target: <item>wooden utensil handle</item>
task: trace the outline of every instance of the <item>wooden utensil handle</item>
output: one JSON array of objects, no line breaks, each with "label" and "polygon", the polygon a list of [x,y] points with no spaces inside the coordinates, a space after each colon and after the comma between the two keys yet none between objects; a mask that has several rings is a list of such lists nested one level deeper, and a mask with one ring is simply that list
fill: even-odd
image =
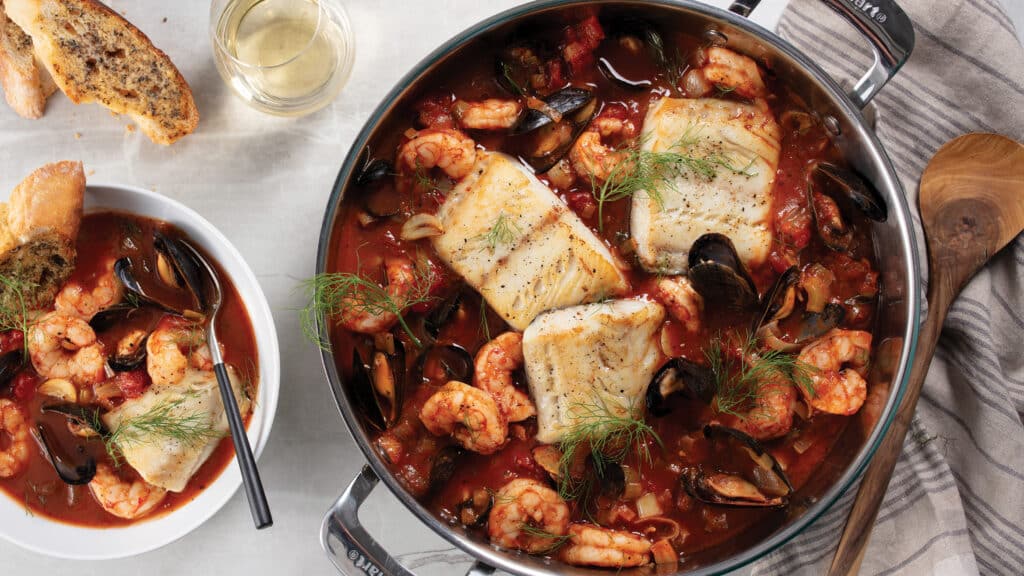
[{"label": "wooden utensil handle", "polygon": [[928,292],[929,310],[928,316],[920,331],[919,339],[906,390],[893,422],[865,472],[828,574],[833,576],[858,574],[868,540],[895,466],[901,454],[904,441],[914,416],[917,402],[935,350],[948,309],[961,286],[949,286],[945,276],[933,279]]}]

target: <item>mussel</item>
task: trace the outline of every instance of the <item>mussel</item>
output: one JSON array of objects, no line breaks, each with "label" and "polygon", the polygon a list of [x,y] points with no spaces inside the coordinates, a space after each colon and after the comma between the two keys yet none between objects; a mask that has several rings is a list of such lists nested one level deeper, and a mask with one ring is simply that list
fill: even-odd
[{"label": "mussel", "polygon": [[647,389],[646,396],[646,403],[648,411],[655,416],[665,416],[668,412],[668,399],[671,395],[680,393],[688,398],[701,400],[707,403],[712,401],[715,391],[714,377],[709,368],[695,363],[683,357],[677,357],[671,359],[657,371]]},{"label": "mussel", "polygon": [[169,301],[155,290],[147,291],[137,274],[137,268],[149,268],[148,266],[138,267],[129,257],[123,257],[115,262],[114,272],[132,299],[151,305],[175,314],[182,315],[189,311],[201,311],[206,309],[202,267],[194,255],[194,249],[182,240],[171,238],[156,230],[154,234],[154,246],[156,253],[155,267],[159,281],[172,290],[181,290],[187,294],[192,306],[183,308],[179,302]]},{"label": "mussel", "polygon": [[494,503],[494,498],[492,493],[484,488],[478,488],[465,500],[459,503],[457,507],[459,520],[464,526],[471,527],[481,526],[487,521],[489,513]]},{"label": "mussel", "polygon": [[758,303],[758,292],[746,266],[740,258],[731,240],[724,235],[717,233],[709,233],[701,236],[691,246],[688,256],[688,276],[695,289],[703,298],[709,309],[720,307],[742,312],[753,307]]},{"label": "mussel", "polygon": [[101,420],[97,409],[91,409],[78,404],[51,404],[44,405],[39,409],[44,413],[53,413],[62,415],[70,422],[78,426],[90,429],[101,437],[105,437],[110,435],[110,431]]},{"label": "mussel", "polygon": [[463,382],[472,382],[474,371],[474,360],[467,350],[457,344],[452,343],[443,345],[433,345],[424,350],[417,360],[413,381],[417,383],[424,379],[439,376],[445,381],[452,380]]},{"label": "mussel", "polygon": [[[125,346],[120,342],[115,353],[108,358],[108,364],[113,371],[118,372],[127,372],[141,368],[146,361],[147,355],[147,347],[146,345],[149,335],[140,331],[140,337],[137,337],[131,346]],[[132,335],[124,337],[127,338]]]},{"label": "mussel", "polygon": [[455,316],[460,308],[462,300],[462,292],[458,291],[448,298],[441,302],[441,304],[431,310],[424,318],[424,330],[432,339],[436,340],[444,326],[446,326]]},{"label": "mussel", "polygon": [[827,162],[818,162],[808,171],[808,200],[818,233],[827,247],[836,251],[845,252],[850,250],[853,238],[853,232],[849,225],[848,212],[844,212],[844,205],[851,205],[873,221],[884,222],[887,218],[887,208],[879,194],[854,172]]},{"label": "mussel", "polygon": [[36,434],[40,448],[63,482],[70,485],[81,485],[88,484],[96,474],[96,460],[91,455],[87,454],[81,445],[76,446],[74,456],[79,461],[72,461],[72,455],[61,452],[51,441],[49,428],[42,424],[38,424],[36,428]]},{"label": "mussel", "polygon": [[778,507],[787,505],[794,489],[780,465],[762,445],[746,434],[734,429],[718,425],[706,425],[703,430],[705,437],[713,444],[711,452],[716,462],[687,468],[680,480],[687,493],[697,500],[708,504],[738,507]]},{"label": "mussel", "polygon": [[445,485],[453,476],[459,460],[464,452],[460,446],[452,444],[441,449],[430,458],[430,468],[428,476],[429,488],[436,489]]},{"label": "mussel", "polygon": [[133,303],[125,301],[114,305],[99,311],[89,320],[89,324],[95,332],[100,333],[105,332],[118,325],[122,325],[126,318],[137,312],[139,307]]},{"label": "mussel", "polygon": [[12,350],[0,355],[0,390],[6,388],[13,378],[21,368],[24,362],[25,358],[24,352],[20,349]]},{"label": "mussel", "polygon": [[370,158],[368,147],[361,156],[361,167],[355,177],[355,183],[366,188],[363,194],[363,206],[367,213],[376,218],[384,218],[396,215],[401,211],[401,196],[386,184],[392,182],[391,178],[396,175],[396,170],[390,161],[378,158],[376,159]]},{"label": "mussel", "polygon": [[791,266],[780,275],[761,299],[760,311],[753,321],[752,332],[757,333],[761,327],[777,322],[789,316],[794,310],[800,278],[800,270],[795,266]]},{"label": "mussel", "polygon": [[397,338],[394,342],[394,353],[390,354],[379,349],[372,353],[369,364],[365,363],[358,349],[353,349],[353,377],[352,388],[354,396],[361,409],[360,412],[366,416],[371,424],[381,430],[388,429],[396,423],[400,414],[403,398],[406,365],[404,345]]},{"label": "mussel", "polygon": [[[569,87],[553,93],[543,100],[546,106],[564,118],[582,109],[594,99],[594,93],[588,90],[574,87]],[[512,134],[524,134],[556,122],[551,116],[534,108],[528,108],[512,130]]]},{"label": "mussel", "polygon": [[796,308],[796,297],[800,282],[801,275],[797,267],[793,266],[785,271],[765,294],[761,303],[761,311],[755,318],[752,330],[769,348],[785,352],[794,352],[838,326],[844,320],[845,310],[841,305],[834,303],[825,303],[819,311],[804,311],[797,327],[795,339],[791,341],[784,340],[778,323],[790,316]]}]

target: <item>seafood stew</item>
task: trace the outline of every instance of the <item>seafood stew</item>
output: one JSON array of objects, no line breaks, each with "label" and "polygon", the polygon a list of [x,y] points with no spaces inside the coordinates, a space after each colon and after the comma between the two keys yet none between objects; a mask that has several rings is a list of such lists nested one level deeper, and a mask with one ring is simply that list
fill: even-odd
[{"label": "seafood stew", "polygon": [[823,463],[858,414],[869,419],[889,390],[868,385],[879,284],[870,221],[886,219],[886,207],[869,184],[848,167],[819,120],[766,66],[694,30],[672,29],[609,11],[574,11],[549,27],[520,30],[488,53],[460,54],[434,71],[427,88],[406,96],[377,130],[334,223],[328,273],[312,280],[309,316],[329,319],[331,352],[378,451],[402,486],[448,524],[503,547],[582,566],[621,568],[654,564],[686,567],[715,560],[765,537],[800,506],[799,490],[824,476]]},{"label": "seafood stew", "polygon": [[[77,238],[77,263],[53,302],[41,310],[4,310],[6,328],[10,318],[23,317],[21,329],[6,329],[1,340],[5,371],[0,388],[3,429],[0,434],[0,490],[24,505],[26,513],[85,527],[121,526],[158,516],[188,504],[217,479],[234,457],[202,324],[187,276],[187,263],[181,267],[180,241],[190,242],[183,232],[165,222],[121,212],[104,211],[83,215]],[[224,305],[217,321],[221,344],[238,401],[247,419],[258,387],[258,362],[255,338],[247,310],[229,276],[216,264],[224,291]]]}]

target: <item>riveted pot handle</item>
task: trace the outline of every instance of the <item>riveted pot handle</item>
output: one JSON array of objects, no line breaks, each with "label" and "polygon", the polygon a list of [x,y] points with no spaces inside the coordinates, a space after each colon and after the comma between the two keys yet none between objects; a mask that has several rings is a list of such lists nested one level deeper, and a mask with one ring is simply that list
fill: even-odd
[{"label": "riveted pot handle", "polygon": [[369,466],[364,466],[360,473],[333,505],[324,518],[321,530],[321,542],[324,549],[337,569],[343,574],[357,573],[372,576],[413,576],[413,573],[402,566],[371,537],[362,525],[358,516],[358,510],[380,480]]},{"label": "riveted pot handle", "polygon": [[915,44],[915,35],[912,22],[903,10],[892,0],[822,0],[829,6],[857,28],[871,43],[874,54],[874,62],[866,74],[857,82],[849,96],[856,107],[863,109],[877,93],[899,70],[909,57]]},{"label": "riveted pot handle", "polygon": [[[863,109],[877,93],[899,70],[911,54],[915,43],[915,35],[911,20],[894,0],[821,0],[856,27],[871,43],[875,59],[870,69],[856,84],[849,96],[857,108]],[[729,10],[746,18],[761,0],[735,0],[730,6]]]}]

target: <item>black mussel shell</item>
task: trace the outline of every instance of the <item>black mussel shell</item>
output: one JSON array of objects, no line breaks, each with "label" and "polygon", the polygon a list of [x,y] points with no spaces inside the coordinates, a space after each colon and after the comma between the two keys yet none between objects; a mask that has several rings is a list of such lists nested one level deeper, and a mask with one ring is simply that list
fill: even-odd
[{"label": "black mussel shell", "polygon": [[430,489],[437,489],[446,484],[453,476],[463,452],[462,448],[456,445],[448,445],[432,456],[430,460],[430,469],[428,478]]},{"label": "black mussel shell", "polygon": [[384,159],[372,159],[367,162],[356,176],[356,183],[360,185],[366,185],[379,180],[393,176],[395,172],[393,165],[388,161]]},{"label": "black mussel shell", "polygon": [[[394,339],[394,355],[378,350],[373,352],[370,365],[362,365],[366,371],[365,378],[369,386],[376,414],[385,429],[394,425],[398,420],[402,408],[406,363],[404,346],[399,339]],[[355,369],[359,369],[358,363]]]},{"label": "black mussel shell", "polygon": [[795,304],[796,294],[800,278],[800,272],[797,266],[791,266],[779,276],[768,291],[762,296],[760,312],[755,318],[755,323],[752,327],[754,334],[763,325],[783,319],[791,314]]},{"label": "black mussel shell", "polygon": [[[552,94],[544,99],[545,103],[565,117],[581,109],[592,101],[594,97],[593,92],[581,88],[569,87]],[[552,118],[537,110],[528,107],[519,121],[512,129],[512,134],[524,134],[540,128],[553,122]]]},{"label": "black mussel shell", "polygon": [[494,502],[494,498],[492,493],[482,488],[475,490],[471,496],[457,505],[458,517],[460,521],[464,526],[471,527],[478,527],[485,524]]},{"label": "black mussel shell", "polygon": [[461,290],[443,301],[443,302],[428,313],[424,319],[424,328],[427,334],[432,338],[436,340],[444,326],[449,323],[458,311],[461,305],[462,295]]},{"label": "black mussel shell", "polygon": [[677,357],[671,359],[659,369],[648,386],[646,394],[646,403],[648,411],[654,416],[664,416],[669,412],[668,405],[668,397],[677,393],[682,393],[688,398],[701,400],[707,403],[712,401],[715,391],[714,378],[709,368],[695,363],[683,357]]},{"label": "black mussel shell", "polygon": [[376,218],[386,218],[398,214],[402,208],[401,198],[392,187],[385,185],[397,173],[389,161],[382,159],[369,159],[368,154],[364,150],[364,154],[367,158],[362,168],[355,178],[356,183],[367,188],[362,195],[362,204],[367,213]]},{"label": "black mussel shell", "polygon": [[78,445],[75,456],[80,460],[74,463],[69,455],[59,453],[51,442],[48,428],[42,424],[38,424],[37,431],[40,446],[61,480],[70,485],[81,485],[88,484],[96,474],[96,460],[90,455],[86,454],[83,447]]},{"label": "black mussel shell", "polygon": [[[704,436],[715,444],[712,451],[718,461],[686,469],[680,480],[687,493],[701,502],[717,505],[739,507],[774,507],[785,506],[794,490],[781,466],[761,444],[743,432],[720,425],[706,425],[703,430]],[[718,470],[716,466],[735,466],[737,462],[745,462],[741,470]]]},{"label": "black mussel shell", "polygon": [[103,423],[99,416],[98,410],[89,408],[76,404],[51,404],[40,407],[41,412],[46,413],[54,413],[62,415],[68,420],[80,426],[87,427],[103,437],[109,436],[110,432]]},{"label": "black mussel shell", "polygon": [[202,266],[196,259],[194,249],[182,240],[170,238],[157,230],[154,234],[154,246],[156,250],[164,254],[172,265],[178,278],[186,287],[201,311],[205,311],[208,304],[205,300],[204,283],[205,274]]},{"label": "black mussel shell", "polygon": [[21,349],[12,350],[0,355],[0,390],[5,389],[24,364],[25,356]]},{"label": "black mussel shell", "polygon": [[605,58],[599,58],[597,64],[599,69],[608,80],[620,86],[630,90],[644,90],[648,89],[652,86],[652,82],[646,79],[636,80],[632,80],[624,76],[614,68],[612,64]]},{"label": "black mussel shell", "polygon": [[148,335],[138,345],[133,353],[126,355],[120,355],[116,354],[112,355],[108,358],[108,364],[113,371],[117,372],[127,372],[135,370],[143,366],[146,361],[147,355],[146,343],[148,339]]},{"label": "black mussel shell", "polygon": [[861,177],[857,173],[828,162],[818,162],[814,169],[833,183],[840,190],[844,197],[848,199],[867,217],[878,222],[885,222],[887,218],[887,206],[877,191],[873,188]]},{"label": "black mussel shell", "polygon": [[598,476],[600,492],[602,495],[612,499],[617,499],[624,493],[626,480],[624,471],[621,465],[613,462],[606,462],[599,468],[595,468],[595,472]]},{"label": "black mussel shell", "polygon": [[709,233],[701,236],[691,246],[688,256],[688,276],[697,292],[702,296],[710,310],[720,307],[741,311],[754,307],[758,301],[758,292],[748,270],[738,255],[732,242],[728,237],[717,233]]},{"label": "black mussel shell", "polygon": [[436,362],[444,371],[444,379],[449,380],[456,380],[462,382],[471,382],[474,374],[474,359],[466,349],[453,343],[442,345],[433,345],[424,350],[417,360],[415,376],[419,378],[413,382],[422,382],[425,368],[428,364]]},{"label": "black mussel shell", "polygon": [[365,363],[358,349],[354,347],[352,361],[352,378],[348,388],[352,396],[353,402],[357,408],[356,412],[361,415],[370,426],[379,431],[385,430],[387,425],[377,405],[372,380],[370,366]]},{"label": "black mussel shell", "polygon": [[809,313],[805,314],[802,320],[798,331],[796,343],[802,345],[819,338],[823,336],[831,330],[839,326],[845,318],[845,309],[842,305],[835,303],[827,303],[821,313]]},{"label": "black mussel shell", "polygon": [[121,324],[130,316],[138,310],[139,307],[127,302],[122,302],[99,311],[89,320],[89,324],[95,332],[101,333]]}]

